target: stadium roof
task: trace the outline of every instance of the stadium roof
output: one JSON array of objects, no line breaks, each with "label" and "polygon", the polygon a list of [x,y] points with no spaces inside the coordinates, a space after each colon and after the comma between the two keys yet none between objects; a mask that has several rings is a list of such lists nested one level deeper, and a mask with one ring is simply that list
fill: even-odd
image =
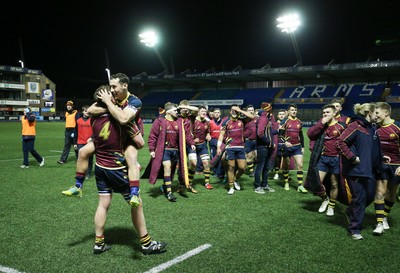
[{"label": "stadium roof", "polygon": [[163,73],[156,75],[148,75],[144,73],[131,78],[131,84],[156,88],[157,87],[173,87],[197,85],[207,85],[219,83],[230,84],[242,84],[250,82],[283,81],[295,80],[305,83],[318,81],[322,83],[332,82],[333,83],[347,79],[357,80],[365,82],[389,81],[400,80],[400,60],[381,61],[370,61],[362,63],[354,63],[336,64],[273,68],[269,67],[265,67],[258,69],[252,69],[246,70],[238,68],[232,71],[223,71],[219,72],[215,71],[197,72],[186,71],[176,75],[165,74]]}]

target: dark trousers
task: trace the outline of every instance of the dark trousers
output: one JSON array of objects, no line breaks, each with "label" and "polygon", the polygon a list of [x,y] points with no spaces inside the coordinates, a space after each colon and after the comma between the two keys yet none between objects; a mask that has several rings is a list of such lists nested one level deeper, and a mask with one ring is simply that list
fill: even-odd
[{"label": "dark trousers", "polygon": [[254,187],[256,188],[260,187],[264,187],[268,185],[268,175],[270,158],[273,152],[273,147],[259,146],[257,146],[257,163],[255,171],[254,180]]},{"label": "dark trousers", "polygon": [[[74,133],[74,129],[72,129],[66,128],[65,133],[65,138],[63,151],[61,155],[60,160],[66,162],[68,158],[70,151],[71,147],[74,143],[74,139],[72,134]],[[76,159],[78,156],[77,151],[75,150]]]},{"label": "dark trousers", "polygon": [[34,158],[40,163],[43,159],[39,154],[34,148],[35,139],[34,138],[32,139],[23,139],[22,141],[23,159],[23,165],[29,166],[29,153],[31,153]]},{"label": "dark trousers", "polygon": [[[217,139],[212,138],[209,143],[211,159],[212,159],[216,156],[217,148]],[[213,168],[214,175],[215,175],[219,178],[223,178],[224,176],[224,170],[223,170],[221,161],[219,161],[217,166]]]},{"label": "dark trousers", "polygon": [[358,177],[346,176],[350,189],[352,195],[352,199],[349,206],[346,210],[346,214],[347,214],[349,218],[349,222],[348,231],[352,234],[360,234],[362,228],[362,224],[365,214],[365,210],[367,206],[373,199],[374,194],[376,188],[375,183],[372,179],[364,177]]}]

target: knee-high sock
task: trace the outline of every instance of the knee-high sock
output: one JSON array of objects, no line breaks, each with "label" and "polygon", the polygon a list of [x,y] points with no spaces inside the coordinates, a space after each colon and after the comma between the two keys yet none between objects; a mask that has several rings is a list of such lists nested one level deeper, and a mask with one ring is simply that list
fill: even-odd
[{"label": "knee-high sock", "polygon": [[303,183],[303,171],[297,171],[297,175],[298,185],[302,185]]},{"label": "knee-high sock", "polygon": [[130,189],[131,195],[134,195],[138,196],[139,194],[139,187],[140,183],[139,180],[131,180],[129,181],[130,187]]},{"label": "knee-high sock", "polygon": [[336,200],[331,198],[330,197],[328,207],[332,208],[333,209],[334,209],[336,204]]},{"label": "knee-high sock", "polygon": [[192,183],[195,173],[195,170],[189,169],[188,174],[189,179],[189,183]]},{"label": "knee-high sock", "polygon": [[168,193],[172,192],[171,185],[171,177],[169,176],[164,176],[164,189],[166,193]]},{"label": "knee-high sock", "polygon": [[203,175],[204,173],[205,181],[206,184],[210,182],[210,170],[204,170]]},{"label": "knee-high sock", "polygon": [[384,215],[386,217],[390,214],[391,210],[394,205],[394,202],[391,202],[386,199],[385,200]]},{"label": "knee-high sock", "polygon": [[383,200],[378,200],[380,201],[375,201],[374,204],[375,210],[376,220],[379,224],[379,222],[383,222],[384,214],[385,204]]},{"label": "knee-high sock", "polygon": [[254,161],[250,161],[252,162],[247,162],[247,167],[249,170],[251,174],[254,170]]},{"label": "knee-high sock", "polygon": [[140,242],[142,246],[148,247],[150,245],[151,241],[151,236],[148,234],[144,235],[144,236],[140,238]]},{"label": "knee-high sock", "polygon": [[83,188],[83,184],[85,179],[85,173],[76,172],[76,182],[75,186],[78,188]]},{"label": "knee-high sock", "polygon": [[283,173],[284,182],[287,183],[289,182],[289,171],[288,170],[284,170],[282,171]]}]

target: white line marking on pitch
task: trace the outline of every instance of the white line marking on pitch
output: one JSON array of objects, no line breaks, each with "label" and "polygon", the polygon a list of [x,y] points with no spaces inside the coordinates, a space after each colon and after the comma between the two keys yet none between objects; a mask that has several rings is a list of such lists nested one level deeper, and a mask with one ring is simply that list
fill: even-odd
[{"label": "white line marking on pitch", "polygon": [[0,267],[0,272],[9,273],[23,273],[25,272],[21,272],[11,268],[2,266],[1,264]]},{"label": "white line marking on pitch", "polygon": [[201,246],[186,253],[171,260],[153,268],[143,273],[157,273],[162,271],[170,267],[191,257],[192,256],[196,255],[212,246],[211,244],[205,244]]}]

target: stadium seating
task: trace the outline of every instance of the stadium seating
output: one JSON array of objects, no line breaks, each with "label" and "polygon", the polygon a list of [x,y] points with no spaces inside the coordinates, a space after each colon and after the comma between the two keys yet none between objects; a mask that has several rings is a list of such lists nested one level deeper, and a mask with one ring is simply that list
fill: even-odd
[{"label": "stadium seating", "polygon": [[156,106],[163,105],[167,102],[178,103],[182,100],[189,100],[193,97],[195,96],[196,92],[194,91],[175,91],[171,92],[161,91],[152,91],[141,98],[143,104],[146,105],[151,105]]},{"label": "stadium seating", "polygon": [[[177,103],[183,99],[192,100],[208,100],[231,99],[242,99],[245,105],[253,104],[257,109],[261,102],[266,101],[273,102],[274,109],[287,108],[289,104],[296,104],[299,110],[298,115],[304,120],[311,120],[318,119],[321,115],[320,110],[323,105],[329,103],[335,98],[343,99],[343,114],[352,114],[352,106],[356,103],[375,102],[383,99],[383,92],[386,86],[384,83],[365,83],[363,84],[318,85],[312,85],[282,88],[283,87],[275,88],[244,89],[236,90],[232,89],[189,91],[175,91],[172,96],[170,92],[159,92],[153,91],[142,98],[143,105],[148,109],[154,109],[168,101]],[[391,94],[387,98],[388,102],[400,106],[400,84],[394,84],[391,88]]]},{"label": "stadium seating", "polygon": [[201,90],[198,96],[197,97],[193,99],[200,100],[214,100],[229,99],[233,99],[238,91],[239,90],[225,89],[219,89],[215,90]]},{"label": "stadium seating", "polygon": [[280,90],[282,88],[263,88],[259,89],[243,89],[237,92],[233,98],[234,99],[243,99],[244,101],[244,105],[248,105],[250,104],[257,108],[260,106],[261,102],[272,102]]}]

